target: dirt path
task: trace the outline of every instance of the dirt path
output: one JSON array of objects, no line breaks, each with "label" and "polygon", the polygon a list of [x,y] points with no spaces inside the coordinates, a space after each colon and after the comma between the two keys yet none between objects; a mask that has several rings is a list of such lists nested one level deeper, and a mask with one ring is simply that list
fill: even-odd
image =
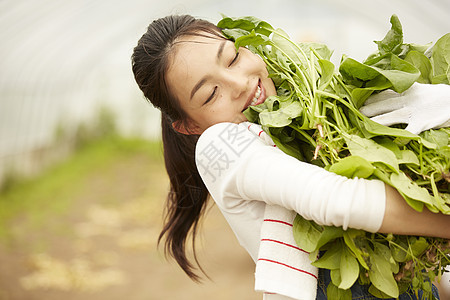
[{"label": "dirt path", "polygon": [[202,285],[195,284],[183,274],[174,262],[166,263],[160,250],[156,250],[156,241],[161,225],[162,200],[167,188],[167,179],[160,160],[156,161],[146,154],[127,156],[103,168],[92,170],[71,198],[71,210],[47,219],[43,226],[30,230],[33,221],[28,218],[18,218],[10,225],[15,238],[6,244],[0,244],[0,300],[69,300],[73,299],[96,300],[107,299],[111,300],[192,299],[263,299],[260,294],[253,292],[253,264],[247,254],[241,249],[220,213],[215,208],[211,208],[203,228],[203,237],[199,245],[201,262],[213,281],[206,280]]}]

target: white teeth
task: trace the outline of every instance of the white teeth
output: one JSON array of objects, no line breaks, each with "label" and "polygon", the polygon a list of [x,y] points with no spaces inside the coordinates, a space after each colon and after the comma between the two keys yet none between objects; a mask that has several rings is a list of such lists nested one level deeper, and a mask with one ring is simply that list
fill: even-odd
[{"label": "white teeth", "polygon": [[259,98],[261,94],[261,90],[260,86],[257,86],[257,90],[253,99],[251,103],[251,105],[255,105],[257,103],[258,99]]}]

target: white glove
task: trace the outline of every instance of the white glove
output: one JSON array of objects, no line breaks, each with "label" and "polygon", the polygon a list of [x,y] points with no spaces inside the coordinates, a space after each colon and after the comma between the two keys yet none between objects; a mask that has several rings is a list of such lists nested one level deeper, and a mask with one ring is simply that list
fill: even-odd
[{"label": "white glove", "polygon": [[403,123],[408,124],[405,129],[415,134],[433,128],[450,127],[450,85],[442,84],[426,84],[414,83],[409,89],[402,93],[397,93],[391,90],[387,90],[370,97],[360,109],[361,113],[369,117],[376,122],[386,126]]}]

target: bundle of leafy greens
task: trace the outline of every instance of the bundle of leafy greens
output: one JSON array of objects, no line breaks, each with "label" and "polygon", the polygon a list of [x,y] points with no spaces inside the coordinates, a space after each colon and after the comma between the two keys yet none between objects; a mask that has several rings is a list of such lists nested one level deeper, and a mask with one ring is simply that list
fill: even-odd
[{"label": "bundle of leafy greens", "polygon": [[[246,47],[263,58],[277,89],[277,96],[270,96],[263,104],[249,107],[244,113],[251,122],[259,123],[282,151],[303,161],[316,164],[330,171],[346,176],[381,180],[397,189],[411,207],[421,212],[425,205],[430,211],[450,214],[449,168],[450,164],[449,129],[429,130],[417,135],[408,132],[399,125],[395,127],[386,127],[372,121],[363,115],[358,110],[370,95],[388,89],[401,93],[406,90],[415,82],[431,84],[440,83],[450,84],[450,34],[446,34],[435,43],[431,51],[427,51],[430,45],[403,44],[402,26],[395,14],[391,18],[391,28],[383,40],[377,41],[378,51],[362,62],[343,56],[338,71],[330,60],[332,52],[325,45],[316,43],[294,43],[282,29],[275,29],[266,22],[253,17],[234,18],[224,17],[217,25],[227,37],[235,41],[236,48]],[[421,289],[432,300],[431,282],[441,275],[449,264],[450,242],[445,239],[373,233],[352,229],[346,230],[336,227],[322,226],[298,216],[294,223],[294,237],[301,248],[309,252],[313,265],[331,270],[331,282],[327,289],[329,299],[351,299],[351,287],[358,279],[361,284],[369,285],[369,292],[380,298],[396,298],[409,288],[416,292]]]}]

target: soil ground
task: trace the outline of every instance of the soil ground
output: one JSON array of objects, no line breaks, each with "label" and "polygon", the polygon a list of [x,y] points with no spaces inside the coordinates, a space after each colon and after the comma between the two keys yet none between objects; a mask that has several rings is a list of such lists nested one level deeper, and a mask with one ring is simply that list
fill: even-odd
[{"label": "soil ground", "polygon": [[[72,177],[61,186],[49,187],[46,198],[33,198],[33,204],[25,206],[0,224],[6,228],[7,235],[0,242],[0,300],[70,300],[74,299],[93,300],[107,299],[111,300],[214,299],[261,299],[262,295],[253,291],[253,280],[254,263],[240,246],[217,208],[212,205],[205,219],[198,244],[199,260],[211,280],[206,278],[202,284],[193,283],[174,262],[165,260],[162,247],[157,248],[156,241],[162,225],[163,202],[168,188],[168,182],[161,157],[148,154],[145,147],[139,150],[121,151],[116,156],[102,163],[86,165],[82,171],[73,171]],[[31,195],[39,194],[38,187],[34,185],[26,187]],[[59,201],[63,203],[56,208],[52,205]],[[44,182],[36,185],[45,186]]]}]

